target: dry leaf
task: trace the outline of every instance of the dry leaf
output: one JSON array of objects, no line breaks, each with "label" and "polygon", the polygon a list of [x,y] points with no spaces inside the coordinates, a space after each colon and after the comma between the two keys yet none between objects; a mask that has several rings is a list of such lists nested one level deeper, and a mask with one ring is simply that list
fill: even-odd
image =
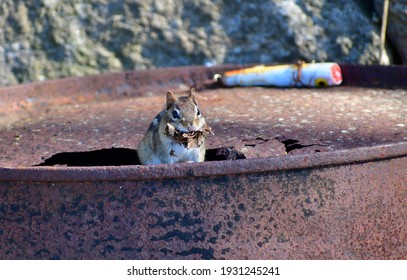
[{"label": "dry leaf", "polygon": [[178,130],[172,125],[168,123],[165,130],[165,134],[173,139],[174,141],[184,145],[187,149],[193,148],[197,148],[201,146],[204,142],[204,141],[208,134],[213,134],[213,133],[210,127],[206,124],[199,130],[191,132],[182,132]]}]

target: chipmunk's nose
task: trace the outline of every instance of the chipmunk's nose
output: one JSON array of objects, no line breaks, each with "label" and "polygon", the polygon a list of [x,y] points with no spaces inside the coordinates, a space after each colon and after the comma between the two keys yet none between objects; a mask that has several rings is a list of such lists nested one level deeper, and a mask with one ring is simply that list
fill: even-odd
[{"label": "chipmunk's nose", "polygon": [[192,125],[188,125],[187,128],[189,132],[191,132],[195,131],[195,127]]}]

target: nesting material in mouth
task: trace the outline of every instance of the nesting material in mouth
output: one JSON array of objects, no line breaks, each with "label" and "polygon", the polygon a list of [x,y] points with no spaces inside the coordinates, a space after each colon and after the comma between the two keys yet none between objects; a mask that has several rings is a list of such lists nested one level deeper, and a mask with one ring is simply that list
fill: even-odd
[{"label": "nesting material in mouth", "polygon": [[165,135],[169,136],[171,138],[176,142],[184,145],[187,149],[200,147],[204,142],[205,138],[210,134],[214,134],[211,128],[206,124],[203,125],[201,129],[195,131],[189,132],[182,132],[177,129],[172,125],[168,123],[167,124],[165,131]]}]

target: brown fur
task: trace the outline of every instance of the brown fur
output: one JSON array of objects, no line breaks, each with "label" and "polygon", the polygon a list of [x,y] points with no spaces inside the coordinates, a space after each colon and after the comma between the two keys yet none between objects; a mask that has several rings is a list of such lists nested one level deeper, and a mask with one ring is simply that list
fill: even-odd
[{"label": "brown fur", "polygon": [[[205,142],[200,147],[187,149],[184,145],[177,143],[171,138],[164,133],[168,123],[180,131],[187,132],[195,131],[201,129],[205,122],[204,117],[198,113],[198,105],[194,90],[192,89],[189,95],[176,98],[172,92],[168,91],[166,95],[166,101],[164,109],[156,116],[150,125],[149,129],[140,143],[138,149],[139,159],[142,164],[176,163],[179,162],[203,162],[205,155]],[[179,118],[173,118],[174,111],[178,112]]]}]

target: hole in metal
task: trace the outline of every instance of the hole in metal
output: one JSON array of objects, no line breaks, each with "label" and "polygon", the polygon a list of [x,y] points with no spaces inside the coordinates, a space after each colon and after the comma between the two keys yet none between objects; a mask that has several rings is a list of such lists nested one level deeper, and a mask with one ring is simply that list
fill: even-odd
[{"label": "hole in metal", "polygon": [[132,165],[139,165],[140,163],[138,157],[137,151],[132,149],[124,148],[113,148],[109,149],[104,149],[91,151],[81,152],[64,152],[56,154],[47,159],[42,163],[36,166],[52,166],[56,165],[73,166],[109,166]]},{"label": "hole in metal", "polygon": [[[67,152],[57,153],[36,166],[53,166],[57,165],[68,166],[113,166],[136,165],[140,165],[137,150],[125,148],[113,148],[109,149],[105,149],[81,152]],[[245,159],[245,156],[241,153],[232,148],[222,148],[224,147],[216,149],[208,149],[206,152],[205,161],[215,161],[228,160]]]},{"label": "hole in metal", "polygon": [[[299,144],[299,141],[294,139],[287,139],[282,141],[277,138],[274,138],[278,140],[283,144],[284,144],[287,154],[288,153],[294,150],[308,147],[317,146],[325,146],[327,145],[319,144],[311,144],[305,145]],[[315,150],[315,152],[320,152],[320,150]]]}]

